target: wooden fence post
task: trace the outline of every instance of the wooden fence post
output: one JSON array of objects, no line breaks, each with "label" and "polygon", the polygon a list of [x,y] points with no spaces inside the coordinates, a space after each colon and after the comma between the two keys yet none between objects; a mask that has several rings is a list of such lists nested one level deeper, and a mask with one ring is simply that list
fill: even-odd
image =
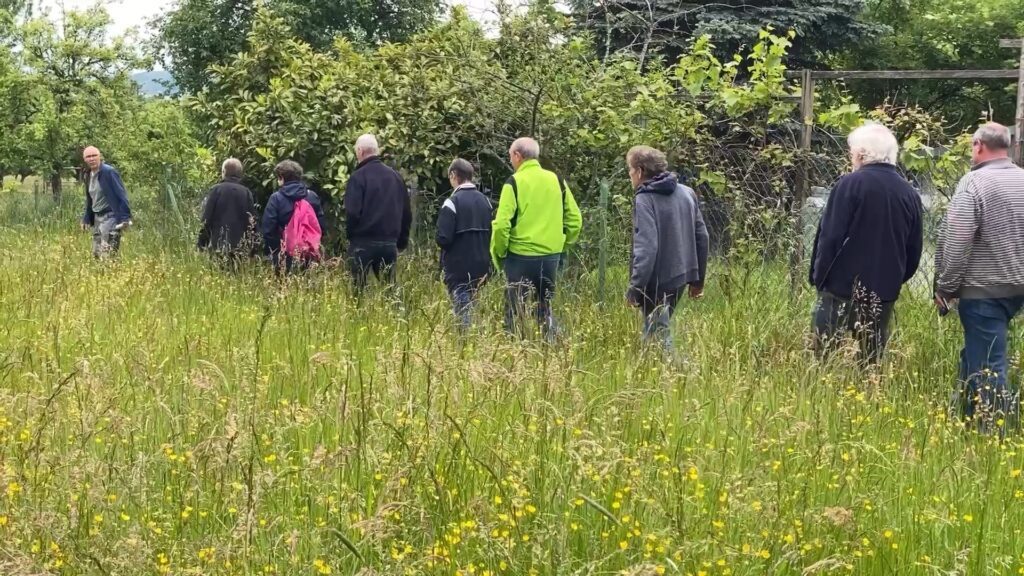
[{"label": "wooden fence post", "polygon": [[802,217],[803,205],[809,196],[810,184],[810,154],[812,143],[814,124],[814,93],[815,81],[810,70],[806,69],[801,72],[802,87],[800,112],[801,118],[801,129],[799,169],[793,203],[795,228],[794,233],[795,243],[790,264],[791,285],[795,294],[803,276],[801,269],[803,264],[805,250],[803,244],[803,229],[805,224]]},{"label": "wooden fence post", "polygon": [[1018,73],[1017,94],[1017,100],[1015,124],[1016,129],[1015,134],[1015,145],[1013,151],[1013,159],[1019,166],[1024,165],[1024,143],[1021,142],[1024,137],[1024,39],[1018,39],[1016,40],[1006,40],[1000,41],[1000,46],[1013,47],[1020,48],[1020,53]]}]

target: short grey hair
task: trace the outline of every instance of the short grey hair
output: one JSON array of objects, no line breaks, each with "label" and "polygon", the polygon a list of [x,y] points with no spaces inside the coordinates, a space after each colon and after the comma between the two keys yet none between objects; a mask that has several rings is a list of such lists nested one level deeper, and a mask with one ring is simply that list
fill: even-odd
[{"label": "short grey hair", "polygon": [[648,179],[653,178],[668,170],[668,164],[665,154],[659,150],[648,146],[635,146],[628,151],[626,158],[628,167],[632,168],[639,169],[643,178]]},{"label": "short grey hair", "polygon": [[973,134],[973,142],[983,144],[987,149],[996,151],[1009,150],[1011,143],[1011,138],[1009,129],[1000,123],[990,122],[983,125]]},{"label": "short grey hair", "polygon": [[474,166],[467,160],[460,158],[456,158],[450,165],[448,170],[449,174],[454,174],[459,183],[466,183],[472,181],[475,174]]},{"label": "short grey hair", "polygon": [[364,152],[373,155],[380,155],[380,149],[376,137],[372,134],[367,133],[367,134],[360,135],[356,141],[355,148],[356,152]]},{"label": "short grey hair", "polygon": [[243,166],[240,160],[232,157],[225,160],[222,164],[221,171],[222,177],[227,178],[231,177],[236,178],[240,178],[243,176],[244,172]]},{"label": "short grey hair", "polygon": [[855,130],[848,136],[848,144],[851,152],[862,154],[863,164],[881,163],[897,165],[899,154],[899,144],[895,136],[888,128],[881,124],[873,122],[868,122]]},{"label": "short grey hair", "polygon": [[516,152],[525,160],[539,159],[540,154],[540,147],[538,143],[535,139],[528,137],[522,137],[514,141],[510,148],[510,152]]}]

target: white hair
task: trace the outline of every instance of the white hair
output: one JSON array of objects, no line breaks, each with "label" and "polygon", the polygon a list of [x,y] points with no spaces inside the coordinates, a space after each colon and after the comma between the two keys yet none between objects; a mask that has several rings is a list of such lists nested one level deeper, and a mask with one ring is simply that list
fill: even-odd
[{"label": "white hair", "polygon": [[540,155],[540,147],[538,143],[535,139],[527,137],[523,137],[514,141],[510,148],[510,152],[517,152],[525,160],[537,159]]},{"label": "white hair", "polygon": [[881,163],[898,164],[899,145],[895,136],[888,128],[881,124],[872,122],[868,122],[855,130],[848,136],[848,144],[851,152],[861,155],[863,164]]},{"label": "white hair", "polygon": [[357,153],[363,152],[369,155],[379,155],[380,151],[379,145],[376,137],[372,134],[364,134],[359,136],[355,145],[355,149]]}]

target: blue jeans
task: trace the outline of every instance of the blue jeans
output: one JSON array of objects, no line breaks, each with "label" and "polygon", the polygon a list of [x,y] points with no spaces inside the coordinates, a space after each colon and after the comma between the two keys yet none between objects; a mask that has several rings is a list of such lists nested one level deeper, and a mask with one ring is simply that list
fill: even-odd
[{"label": "blue jeans", "polygon": [[556,280],[561,255],[557,254],[548,256],[522,256],[509,253],[504,262],[504,268],[507,280],[505,316],[505,327],[508,332],[515,332],[518,327],[518,322],[526,313],[526,300],[532,296],[536,306],[534,315],[544,335],[550,339],[558,334],[551,308],[551,301],[554,297]]},{"label": "blue jeans", "polygon": [[645,296],[642,305],[642,312],[644,317],[643,340],[646,344],[655,343],[660,345],[666,355],[671,355],[674,351],[673,340],[671,330],[671,320],[676,308],[680,296],[686,288],[686,286],[678,289],[661,293],[653,298]]},{"label": "blue jeans", "polygon": [[959,375],[959,399],[965,418],[978,420],[983,429],[987,429],[992,421],[1017,415],[1017,395],[1007,387],[1007,355],[1009,323],[1024,306],[1024,297],[993,299],[965,299],[960,301],[959,314],[964,333],[964,347],[961,353]]},{"label": "blue jeans", "polygon": [[464,333],[469,331],[472,325],[473,308],[475,303],[477,288],[469,284],[460,284],[450,289],[449,294],[451,298],[454,312],[460,331]]}]

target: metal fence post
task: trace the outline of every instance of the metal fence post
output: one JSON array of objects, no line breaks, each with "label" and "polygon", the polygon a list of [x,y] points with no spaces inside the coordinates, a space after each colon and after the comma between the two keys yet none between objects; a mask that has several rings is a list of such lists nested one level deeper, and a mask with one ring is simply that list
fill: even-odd
[{"label": "metal fence post", "polygon": [[600,229],[599,250],[598,273],[598,294],[599,302],[604,303],[606,298],[606,280],[608,249],[608,207],[610,188],[610,184],[607,178],[603,178],[600,182],[599,187],[599,206],[600,212],[599,225]]}]

